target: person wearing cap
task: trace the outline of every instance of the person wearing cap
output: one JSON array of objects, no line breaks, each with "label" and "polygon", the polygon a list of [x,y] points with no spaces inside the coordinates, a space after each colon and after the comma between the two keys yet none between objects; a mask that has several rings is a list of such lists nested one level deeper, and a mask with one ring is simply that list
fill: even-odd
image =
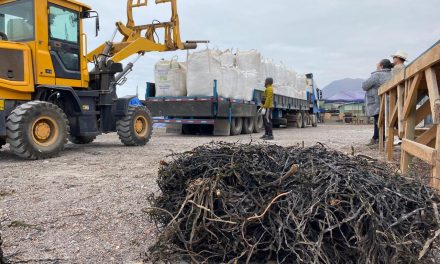
[{"label": "person wearing cap", "polygon": [[390,56],[393,58],[394,69],[393,67],[392,71],[392,75],[394,76],[402,71],[406,66],[405,67],[405,62],[406,62],[409,54],[403,51],[398,51],[393,55]]},{"label": "person wearing cap", "polygon": [[272,117],[274,105],[274,99],[273,82],[274,84],[273,78],[267,78],[265,81],[265,89],[263,99],[263,107],[266,111],[263,119],[264,121],[265,131],[265,135],[261,138],[264,140],[272,140],[274,139],[273,132],[273,126]]},{"label": "person wearing cap", "polygon": [[378,123],[380,107],[380,99],[378,93],[379,88],[389,80],[391,79],[391,69],[394,67],[390,60],[384,59],[379,62],[376,67],[376,71],[372,73],[370,78],[365,81],[362,86],[363,90],[366,91],[366,114],[370,117],[374,117],[374,134],[368,146],[373,146],[379,143],[379,128]]},{"label": "person wearing cap", "polygon": [[[394,68],[392,70],[392,76],[396,76],[398,74],[403,70],[406,68],[405,63],[406,62],[408,57],[408,53],[400,50],[395,53],[396,54],[391,55],[391,56],[393,59]],[[401,139],[397,137],[398,138],[394,141],[394,145],[397,146],[401,144],[402,143]]]}]

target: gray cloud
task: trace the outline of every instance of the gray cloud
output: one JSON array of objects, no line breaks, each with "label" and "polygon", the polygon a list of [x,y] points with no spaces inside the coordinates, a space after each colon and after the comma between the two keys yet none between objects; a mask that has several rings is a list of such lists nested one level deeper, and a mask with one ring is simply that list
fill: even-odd
[{"label": "gray cloud", "polygon": [[[373,71],[376,63],[397,50],[402,49],[410,53],[410,60],[415,58],[440,38],[439,18],[440,6],[438,0],[423,0],[419,1],[405,0],[372,0],[366,1],[344,0],[274,0],[270,1],[250,0],[179,0],[178,4],[181,23],[182,39],[211,40],[210,47],[248,49],[258,49],[267,57],[282,62],[300,72],[314,72],[319,84],[323,86],[334,80],[348,77],[357,78],[365,78]],[[126,21],[126,0],[99,1],[84,0],[100,13],[102,30],[98,38],[93,38],[93,21],[86,22],[86,30],[89,34],[89,48],[93,48],[108,39],[111,35],[116,21]],[[154,81],[153,70],[154,64],[161,58],[170,58],[175,55],[185,60],[186,52],[173,52],[171,53],[148,53],[137,64],[127,83],[119,89],[119,94],[134,94],[138,85],[142,98],[145,88],[145,81]],[[151,6],[135,12],[138,23],[148,23],[157,18],[162,21],[169,18],[168,4],[155,6],[153,0],[149,0]]]}]

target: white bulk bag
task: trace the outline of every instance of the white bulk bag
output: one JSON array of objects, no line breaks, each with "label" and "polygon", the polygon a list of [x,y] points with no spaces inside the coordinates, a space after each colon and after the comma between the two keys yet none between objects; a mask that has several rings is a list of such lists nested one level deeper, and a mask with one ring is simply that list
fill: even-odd
[{"label": "white bulk bag", "polygon": [[236,63],[235,62],[235,55],[229,50],[225,50],[220,56],[221,66],[224,67],[234,67]]},{"label": "white bulk bag", "polygon": [[242,99],[247,101],[251,101],[253,99],[254,91],[254,90],[258,88],[258,73],[255,71],[249,71],[247,72],[243,72],[243,74],[245,82],[243,90],[243,97],[239,99]]},{"label": "white bulk bag", "polygon": [[237,89],[231,91],[231,98],[234,99],[243,99],[245,96],[245,89],[246,81],[245,79],[246,77],[243,71],[238,70],[238,76]]},{"label": "white bulk bag", "polygon": [[287,73],[287,84],[290,86],[295,87],[296,85],[297,74],[296,72],[292,70],[288,70]]},{"label": "white bulk bag", "polygon": [[187,73],[184,64],[180,63],[176,61],[172,61],[160,60],[155,66],[156,97],[181,96],[187,96],[186,81],[186,75]]},{"label": "white bulk bag", "polygon": [[219,97],[232,98],[234,97],[234,93],[236,93],[238,86],[238,82],[239,74],[238,70],[234,67],[223,67],[221,68],[222,80],[222,89],[218,92]]},{"label": "white bulk bag", "polygon": [[258,73],[260,72],[261,62],[261,55],[258,51],[254,50],[249,51],[237,52],[236,59],[236,63],[239,70],[246,72],[256,71]]},{"label": "white bulk bag", "polygon": [[224,92],[222,84],[221,63],[219,57],[219,52],[215,50],[213,51],[208,49],[198,52],[192,53],[188,58],[187,90],[187,96],[213,96],[214,86],[214,80],[217,80],[217,90],[219,95],[228,94],[228,91]]},{"label": "white bulk bag", "polygon": [[299,74],[297,76],[297,82],[296,87],[299,94],[299,99],[301,99],[306,100],[307,98],[307,92],[306,94],[307,88],[307,79],[305,75]]}]

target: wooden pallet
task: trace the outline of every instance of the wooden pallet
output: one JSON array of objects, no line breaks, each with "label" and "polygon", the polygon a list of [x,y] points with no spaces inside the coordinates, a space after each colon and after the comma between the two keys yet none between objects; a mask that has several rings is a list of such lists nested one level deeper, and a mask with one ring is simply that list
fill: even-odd
[{"label": "wooden pallet", "polygon": [[[387,161],[393,161],[394,147],[394,136],[396,135],[402,138],[401,155],[400,165],[402,173],[406,173],[413,157],[416,157],[432,165],[432,186],[440,190],[440,93],[439,89],[440,85],[440,41],[431,48],[412,63],[403,71],[387,83],[380,88],[379,95],[381,100],[379,120],[380,134],[380,151],[385,151],[387,156]],[[418,126],[428,115],[432,115],[434,125],[428,128],[419,129]],[[426,96],[430,99],[422,104],[420,103]],[[384,138],[388,139],[384,144]]]}]

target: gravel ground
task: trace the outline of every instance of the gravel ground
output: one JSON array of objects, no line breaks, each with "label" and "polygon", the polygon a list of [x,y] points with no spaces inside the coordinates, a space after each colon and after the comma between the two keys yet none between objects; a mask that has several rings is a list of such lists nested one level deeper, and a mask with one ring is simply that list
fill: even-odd
[{"label": "gravel ground", "polygon": [[[156,129],[151,143],[142,148],[122,147],[116,134],[101,136],[92,145],[82,146],[69,144],[61,157],[43,161],[22,161],[13,156],[7,147],[0,151],[0,218],[5,255],[10,259],[11,263],[138,263],[143,259],[141,255],[154,240],[156,234],[154,226],[147,218],[144,212],[147,205],[146,198],[149,193],[158,191],[155,180],[159,162],[172,152],[182,152],[213,140],[247,143],[251,141],[259,141],[259,135],[234,137],[220,137],[169,135],[162,129]],[[317,128],[275,130],[275,143],[285,147],[305,143],[306,147],[320,141],[332,148],[351,153],[353,145],[355,152],[377,157],[377,151],[364,146],[372,135],[372,126],[321,125]]]}]

